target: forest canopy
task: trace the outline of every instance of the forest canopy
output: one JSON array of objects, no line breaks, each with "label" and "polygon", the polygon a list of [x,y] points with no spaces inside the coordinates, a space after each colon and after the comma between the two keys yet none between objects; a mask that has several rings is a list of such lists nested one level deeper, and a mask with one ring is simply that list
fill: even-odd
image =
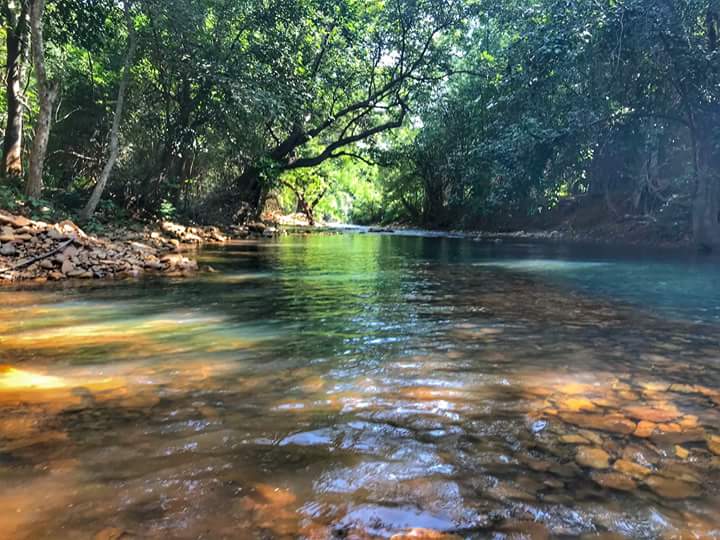
[{"label": "forest canopy", "polygon": [[174,217],[208,223],[226,223],[253,218],[270,202],[288,212],[301,211],[311,222],[323,217],[361,222],[401,222],[433,227],[513,228],[573,205],[594,201],[610,219],[638,218],[686,227],[700,246],[720,248],[720,87],[718,39],[720,4],[717,0],[266,0],[5,0],[1,12],[5,86],[0,94],[3,151],[0,205],[56,205],[89,220],[117,216]]}]

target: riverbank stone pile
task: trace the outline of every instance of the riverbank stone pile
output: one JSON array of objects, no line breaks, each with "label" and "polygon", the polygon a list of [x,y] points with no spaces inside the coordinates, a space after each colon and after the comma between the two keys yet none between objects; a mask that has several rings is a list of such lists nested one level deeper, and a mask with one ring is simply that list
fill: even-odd
[{"label": "riverbank stone pile", "polygon": [[163,224],[162,231],[173,230],[172,239],[157,231],[129,232],[116,230],[102,237],[87,234],[72,221],[67,220],[52,224],[0,211],[0,282],[32,281],[39,282],[72,279],[93,279],[135,277],[145,274],[157,274],[175,277],[191,275],[198,270],[197,262],[179,252],[184,248],[208,242],[223,242],[228,239],[216,228],[198,229]]}]

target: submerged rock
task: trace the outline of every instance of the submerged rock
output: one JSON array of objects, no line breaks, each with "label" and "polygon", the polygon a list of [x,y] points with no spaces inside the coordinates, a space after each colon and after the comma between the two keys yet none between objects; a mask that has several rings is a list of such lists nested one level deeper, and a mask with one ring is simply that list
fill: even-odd
[{"label": "submerged rock", "polygon": [[714,454],[720,456],[720,436],[708,436],[707,441],[708,449]]},{"label": "submerged rock", "polygon": [[611,432],[626,435],[633,433],[636,429],[637,425],[632,421],[621,415],[603,415],[575,413],[560,413],[559,415],[562,420],[568,423],[581,427],[594,430]]},{"label": "submerged rock", "polygon": [[607,469],[609,466],[610,454],[599,448],[583,447],[578,448],[576,455],[576,462],[582,466],[597,469]]},{"label": "submerged rock", "polygon": [[639,422],[636,429],[633,433],[634,436],[641,438],[650,438],[657,429],[657,424],[645,420]]},{"label": "submerged rock", "polygon": [[683,431],[681,427],[680,428],[658,433],[657,432],[652,435],[651,440],[656,444],[660,446],[672,446],[685,443],[702,442],[706,440],[706,432],[702,429],[693,429]]},{"label": "submerged rock", "polygon": [[591,478],[599,485],[603,487],[623,491],[634,491],[637,487],[636,482],[631,478],[623,474],[616,472],[596,472],[591,474]]},{"label": "submerged rock", "polygon": [[109,527],[100,531],[94,536],[94,540],[120,540],[128,537],[123,529],[118,528],[114,527]]},{"label": "submerged rock", "polygon": [[590,441],[586,438],[578,434],[567,434],[569,435],[564,435],[560,437],[560,442],[567,444],[572,444],[576,445],[585,444],[590,444]]},{"label": "submerged rock", "polygon": [[684,499],[698,497],[701,492],[700,487],[696,484],[657,475],[648,477],[644,483],[655,493],[663,498],[672,499]]},{"label": "submerged rock", "polygon": [[644,406],[632,406],[625,409],[626,414],[630,417],[641,421],[645,421],[657,423],[665,423],[670,422],[680,417],[681,413],[673,407],[667,406],[662,408],[658,407]]},{"label": "submerged rock", "polygon": [[651,474],[652,470],[642,465],[623,459],[619,459],[613,464],[613,468],[617,471],[636,479],[641,479],[646,477]]}]

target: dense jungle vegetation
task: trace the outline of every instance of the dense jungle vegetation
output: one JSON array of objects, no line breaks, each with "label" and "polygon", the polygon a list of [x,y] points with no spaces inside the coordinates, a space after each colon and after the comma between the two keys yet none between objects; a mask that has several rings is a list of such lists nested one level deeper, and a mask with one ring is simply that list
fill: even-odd
[{"label": "dense jungle vegetation", "polygon": [[712,0],[226,0],[3,0],[1,45],[6,83],[0,97],[3,149],[1,206],[59,207],[89,219],[171,216],[213,224],[248,219],[269,201],[286,211],[360,222],[403,222],[438,227],[510,228],[584,201],[599,201],[608,219],[634,217],[688,228],[698,245],[720,248],[720,2]]}]

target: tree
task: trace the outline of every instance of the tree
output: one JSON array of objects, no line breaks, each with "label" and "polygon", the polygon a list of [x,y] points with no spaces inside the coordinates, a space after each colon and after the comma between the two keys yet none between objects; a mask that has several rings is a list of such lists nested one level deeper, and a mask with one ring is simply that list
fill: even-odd
[{"label": "tree", "polygon": [[[450,215],[496,227],[551,209],[564,194],[586,195],[591,205],[604,201],[608,220],[635,213],[643,220],[655,211],[684,216],[697,243],[708,248],[720,248],[720,74],[718,58],[718,4],[716,0],[625,0],[609,3],[547,0],[529,3],[508,1],[495,4],[478,18],[462,44],[453,71],[463,73],[438,89],[422,114],[422,128],[398,164],[404,170],[393,178],[414,178],[423,193],[424,220]],[[408,214],[418,213],[418,203],[409,205]]]},{"label": "tree", "polygon": [[30,23],[32,39],[32,53],[38,88],[40,108],[36,123],[29,172],[25,187],[25,193],[27,197],[37,198],[41,195],[43,187],[43,177],[44,167],[53,116],[53,110],[59,91],[59,85],[57,81],[49,78],[45,61],[45,46],[43,36],[43,20],[46,4],[45,0],[31,0],[30,17]]},{"label": "tree", "polygon": [[89,200],[81,213],[82,219],[89,219],[94,214],[117,159],[119,151],[119,145],[120,129],[124,106],[126,90],[131,77],[131,72],[137,44],[135,26],[131,10],[133,5],[127,0],[124,5],[128,36],[128,46],[118,91],[112,126],[110,133],[109,152],[108,158]]},{"label": "tree", "polygon": [[22,153],[23,147],[23,125],[25,101],[24,90],[29,53],[30,33],[29,19],[30,15],[30,0],[8,0],[3,3],[1,15],[6,30],[6,74],[7,120],[4,135],[2,166],[2,174],[7,177],[21,177],[23,173]]},{"label": "tree", "polygon": [[332,186],[331,181],[322,170],[296,170],[289,171],[279,177],[279,181],[280,185],[290,190],[295,197],[296,207],[296,211],[304,214],[310,226],[314,226],[316,223],[315,211],[317,207],[330,190]]},{"label": "tree", "polygon": [[[465,22],[466,7],[460,2],[425,0],[410,3],[399,0],[389,2],[339,3],[325,2],[309,3],[305,20],[308,27],[292,49],[297,62],[289,71],[291,94],[286,107],[269,118],[265,126],[270,144],[259,159],[247,164],[237,183],[240,197],[258,208],[262,207],[264,167],[276,174],[290,170],[315,167],[328,160],[347,155],[351,146],[403,125],[413,100],[446,75],[443,69],[451,34]],[[304,151],[310,143],[320,149],[314,153]]]}]

